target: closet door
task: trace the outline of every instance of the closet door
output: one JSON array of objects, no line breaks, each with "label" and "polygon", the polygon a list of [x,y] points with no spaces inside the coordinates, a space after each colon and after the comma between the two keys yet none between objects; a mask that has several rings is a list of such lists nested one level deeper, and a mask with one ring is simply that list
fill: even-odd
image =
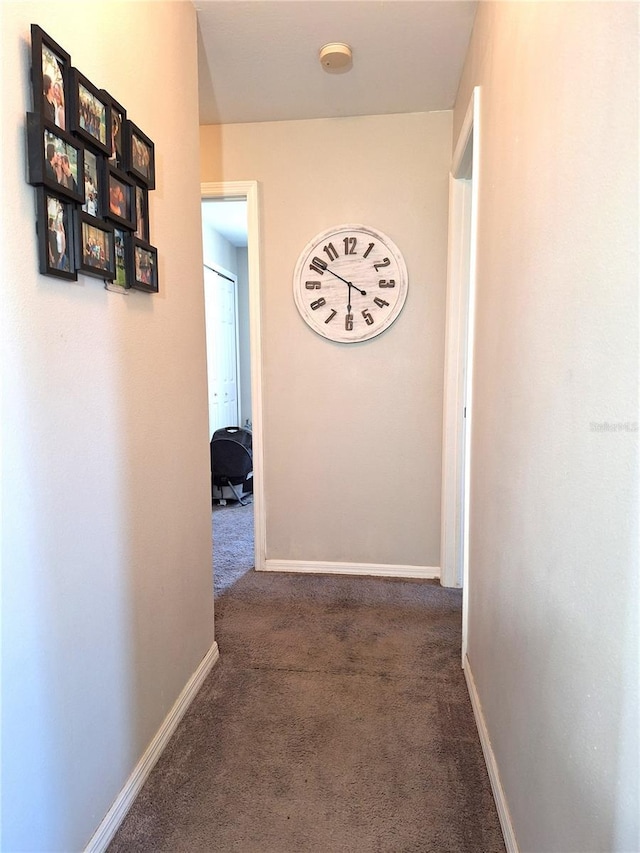
[{"label": "closet door", "polygon": [[239,426],[238,399],[237,342],[237,313],[236,282],[205,266],[204,272],[209,408],[209,420],[210,436],[219,428],[230,426]]}]

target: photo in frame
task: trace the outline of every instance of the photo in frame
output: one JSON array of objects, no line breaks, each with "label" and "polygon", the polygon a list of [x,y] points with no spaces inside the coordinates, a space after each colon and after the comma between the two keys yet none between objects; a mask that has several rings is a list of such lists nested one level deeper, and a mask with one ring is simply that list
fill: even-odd
[{"label": "photo in frame", "polygon": [[103,217],[102,191],[104,176],[103,158],[99,155],[86,148],[84,154],[84,192],[85,200],[82,206],[82,211],[94,217]]},{"label": "photo in frame", "polygon": [[71,88],[72,100],[70,113],[70,128],[74,134],[93,146],[102,153],[111,156],[111,124],[109,99],[75,68],[71,68]]},{"label": "photo in frame", "polygon": [[99,219],[92,217],[85,213],[76,211],[76,218],[76,270],[104,279],[113,280],[116,274],[115,259],[115,243],[113,226]]},{"label": "photo in frame", "polygon": [[155,188],[155,157],[154,144],[132,121],[127,121],[127,136],[128,158],[127,171],[151,190]]},{"label": "photo in frame", "polygon": [[131,288],[131,270],[130,255],[132,247],[132,236],[130,231],[116,227],[114,229],[115,253],[115,275],[113,283],[123,288],[127,289]]},{"label": "photo in frame", "polygon": [[150,235],[148,209],[148,189],[136,183],[135,188],[136,229],[135,232],[135,237],[148,243],[150,239]]},{"label": "photo in frame", "polygon": [[70,55],[65,51],[43,30],[37,25],[31,24],[32,63],[32,78],[34,111],[40,115],[45,123],[54,125],[63,131],[67,129],[67,100],[71,62]]},{"label": "photo in frame", "polygon": [[104,216],[122,227],[133,231],[136,227],[136,216],[134,182],[123,173],[113,167],[108,166],[106,170],[104,206]]},{"label": "photo in frame", "polygon": [[109,140],[110,152],[108,155],[108,164],[122,171],[126,170],[127,163],[126,148],[127,143],[126,138],[127,129],[126,124],[126,109],[114,99],[107,91],[102,89],[101,94],[110,107],[110,142]]},{"label": "photo in frame", "polygon": [[133,237],[132,242],[132,251],[130,255],[130,264],[131,284],[133,288],[148,292],[158,292],[157,249],[146,242]]},{"label": "photo in frame", "polygon": [[28,183],[35,185],[42,185],[78,203],[84,203],[84,149],[71,135],[57,128],[53,129],[44,125],[40,116],[30,112],[27,116],[28,178]]},{"label": "photo in frame", "polygon": [[39,270],[41,274],[71,280],[77,280],[74,245],[75,241],[73,220],[74,204],[55,195],[43,187],[38,187],[36,196],[37,200],[37,222],[39,257]]}]

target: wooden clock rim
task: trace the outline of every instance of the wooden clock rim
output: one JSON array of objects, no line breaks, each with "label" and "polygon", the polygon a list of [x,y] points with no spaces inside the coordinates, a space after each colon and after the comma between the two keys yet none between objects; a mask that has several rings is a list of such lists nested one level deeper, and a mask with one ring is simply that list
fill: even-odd
[{"label": "wooden clock rim", "polygon": [[[307,326],[319,336],[338,344],[353,344],[360,343],[373,339],[389,329],[399,316],[405,304],[408,293],[408,273],[404,257],[394,241],[385,232],[363,224],[346,223],[328,228],[318,233],[306,243],[299,255],[295,267],[293,281],[294,301],[301,317]],[[342,339],[338,338],[317,326],[308,313],[306,304],[302,301],[300,288],[302,268],[308,257],[311,250],[323,241],[344,231],[364,233],[382,242],[393,257],[403,278],[403,293],[399,296],[393,309],[382,326],[368,334]]]}]

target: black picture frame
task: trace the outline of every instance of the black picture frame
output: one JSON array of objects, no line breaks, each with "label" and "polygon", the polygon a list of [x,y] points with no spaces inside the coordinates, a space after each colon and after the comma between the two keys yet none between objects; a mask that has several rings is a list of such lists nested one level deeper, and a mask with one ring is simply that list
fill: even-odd
[{"label": "black picture frame", "polygon": [[109,146],[110,150],[107,159],[108,164],[122,171],[126,171],[127,165],[127,118],[126,109],[107,91],[102,89],[101,94],[109,104],[110,108],[110,137]]},{"label": "black picture frame", "polygon": [[115,269],[115,275],[112,283],[129,290],[132,285],[132,266],[131,255],[133,248],[133,237],[130,231],[123,228],[114,227]]},{"label": "black picture frame", "polygon": [[112,281],[116,274],[114,225],[80,211],[76,210],[76,267],[77,271],[103,279]]},{"label": "black picture frame", "polygon": [[105,211],[104,195],[105,191],[106,169],[104,156],[87,147],[84,152],[84,202],[81,206],[81,210],[91,216],[103,219]]},{"label": "black picture frame", "polygon": [[92,146],[108,157],[111,153],[111,136],[110,99],[76,68],[72,67],[70,72],[71,84],[71,97],[69,121],[71,131],[86,143]]},{"label": "black picture frame", "polygon": [[[84,203],[84,149],[72,135],[43,121],[38,113],[27,113],[28,183],[37,186],[44,186],[58,194],[79,203]],[[69,174],[64,174],[67,167]]]},{"label": "black picture frame", "polygon": [[150,190],[155,189],[155,149],[153,141],[141,131],[139,127],[127,119],[127,172]]},{"label": "black picture frame", "polygon": [[74,203],[56,195],[44,187],[37,187],[36,193],[39,270],[41,274],[73,281],[77,280],[75,246]]},{"label": "black picture frame", "polygon": [[130,255],[130,264],[131,286],[136,289],[147,292],[158,292],[159,288],[158,280],[157,255],[157,249],[145,241],[132,237],[132,249]]},{"label": "black picture frame", "polygon": [[134,235],[138,239],[149,243],[150,239],[149,212],[149,194],[147,188],[140,184],[136,183],[134,189],[134,197],[136,225]]},{"label": "black picture frame", "polygon": [[107,165],[104,173],[105,175],[103,197],[103,204],[104,218],[108,219],[122,227],[132,231],[136,229],[135,185],[132,179],[124,173],[114,167]]},{"label": "black picture frame", "polygon": [[70,90],[70,79],[71,59],[69,54],[58,44],[38,25],[32,23],[31,28],[32,73],[33,105],[34,112],[40,116],[44,123],[64,131],[68,131],[68,106]]}]

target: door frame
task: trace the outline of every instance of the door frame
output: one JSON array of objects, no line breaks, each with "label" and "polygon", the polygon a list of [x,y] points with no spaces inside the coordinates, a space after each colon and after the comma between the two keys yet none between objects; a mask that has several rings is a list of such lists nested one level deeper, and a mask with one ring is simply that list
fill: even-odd
[{"label": "door frame", "polygon": [[236,181],[232,182],[201,182],[201,200],[220,199],[244,199],[247,203],[248,249],[250,363],[251,369],[253,479],[253,506],[255,551],[254,558],[256,571],[264,570],[266,551],[263,420],[263,390],[261,308],[260,237],[259,218],[259,185],[257,181]]},{"label": "door frame", "polygon": [[469,532],[471,445],[473,406],[473,362],[474,350],[479,163],[480,151],[480,87],[474,87],[461,129],[455,145],[449,182],[449,231],[446,312],[445,379],[444,384],[441,519],[441,585],[463,588],[462,637],[462,661],[466,658],[468,626],[469,570]]}]

